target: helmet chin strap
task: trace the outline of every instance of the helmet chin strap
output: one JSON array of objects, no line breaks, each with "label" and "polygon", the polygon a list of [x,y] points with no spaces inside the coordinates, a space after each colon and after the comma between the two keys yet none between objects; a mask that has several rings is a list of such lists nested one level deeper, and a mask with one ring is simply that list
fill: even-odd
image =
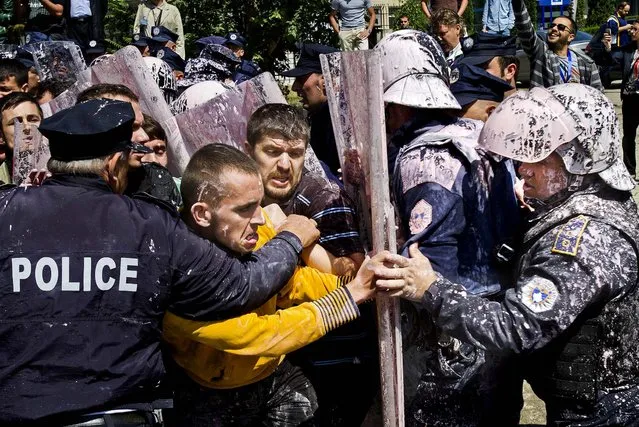
[{"label": "helmet chin strap", "polygon": [[592,183],[594,179],[594,175],[582,175],[572,174],[568,173],[568,186],[545,200],[535,199],[527,199],[526,202],[536,210],[539,209],[550,206],[551,207],[558,204],[567,198],[571,194],[584,189]]},{"label": "helmet chin strap", "polygon": [[583,185],[584,179],[584,175],[569,174],[569,185],[567,189],[569,193],[572,193],[577,191],[581,189]]}]

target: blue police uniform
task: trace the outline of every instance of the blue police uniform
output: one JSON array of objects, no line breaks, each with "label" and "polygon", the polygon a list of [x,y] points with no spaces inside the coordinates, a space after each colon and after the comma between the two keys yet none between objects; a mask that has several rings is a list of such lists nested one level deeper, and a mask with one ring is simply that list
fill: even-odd
[{"label": "blue police uniform", "polygon": [[233,76],[233,79],[236,84],[239,84],[250,79],[259,75],[262,71],[258,64],[250,60],[243,59],[239,66],[237,67]]},{"label": "blue police uniform", "polygon": [[602,182],[594,182],[569,195],[549,204],[540,205],[530,220],[524,239],[513,288],[508,290],[499,303],[468,294],[462,287],[440,277],[425,294],[421,306],[433,315],[437,325],[452,335],[494,354],[519,354],[518,369],[546,404],[548,426],[635,426],[639,417],[639,331],[636,326],[639,321],[639,295],[637,291],[638,224],[637,209],[630,193],[614,190]]},{"label": "blue police uniform", "polygon": [[481,156],[475,147],[483,123],[474,120],[447,118],[442,117],[422,124],[413,123],[413,130],[406,128],[400,138],[411,142],[403,146],[395,137],[392,144],[401,147],[394,166],[393,181],[394,194],[401,220],[401,226],[406,242],[402,251],[406,254],[409,244],[418,243],[421,251],[430,259],[434,269],[446,277],[454,277],[472,293],[479,295],[493,294],[500,291],[502,281],[498,253],[505,259],[512,252],[503,245],[513,248],[520,212],[514,194],[514,169],[511,162],[497,162],[489,156]]},{"label": "blue police uniform", "polygon": [[[156,396],[165,372],[160,346],[161,322],[166,309],[186,318],[209,320],[231,318],[258,307],[269,299],[284,285],[296,266],[301,247],[299,239],[291,233],[282,232],[261,250],[241,259],[190,232],[180,220],[160,205],[115,194],[101,177],[85,175],[55,175],[40,187],[4,189],[0,194],[0,238],[3,242],[0,258],[0,345],[0,425],[68,423],[77,415],[121,407],[138,407]],[[117,101],[92,100],[56,114],[43,122],[42,129],[49,139],[52,157],[64,161],[80,157],[94,158],[129,147],[134,114],[130,104]],[[102,126],[103,135],[91,135],[87,143],[86,127],[92,132]],[[125,136],[106,128],[125,126]],[[64,134],[84,131],[84,143],[81,136]],[[86,114],[93,114],[94,120],[87,122]],[[82,117],[63,116],[84,113]]]},{"label": "blue police uniform", "polygon": [[[478,152],[475,146],[484,123],[473,120],[458,119],[429,112],[430,119],[417,119],[398,131],[392,139],[389,156],[394,166],[392,185],[405,242],[401,252],[406,255],[408,246],[418,242],[420,251],[428,257],[434,269],[446,278],[455,277],[469,294],[496,297],[507,280],[519,225],[519,209],[514,193],[514,169],[510,161],[503,162]],[[506,361],[487,365],[484,352],[468,344],[461,344],[438,329],[429,314],[407,302],[403,304],[404,328],[404,371],[407,425],[479,425],[489,414],[487,407],[498,393],[504,393],[503,388],[496,390],[486,378],[506,375],[508,368],[496,370],[495,366],[505,366]],[[499,421],[512,416],[509,410]]]}]

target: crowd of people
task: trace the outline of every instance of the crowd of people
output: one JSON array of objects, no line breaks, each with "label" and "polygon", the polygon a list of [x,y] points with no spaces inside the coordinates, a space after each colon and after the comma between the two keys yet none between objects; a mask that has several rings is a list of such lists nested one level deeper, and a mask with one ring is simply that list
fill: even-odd
[{"label": "crowd of people", "polygon": [[[340,426],[381,425],[378,338],[374,297],[380,293],[401,299],[406,426],[506,426],[519,424],[524,379],[546,405],[548,426],[632,426],[639,420],[639,219],[631,191],[635,186],[634,138],[638,121],[629,119],[637,96],[639,23],[622,23],[623,5],[605,42],[609,55],[624,63],[624,143],[613,104],[604,95],[595,62],[569,48],[578,27],[568,15],[554,18],[544,40],[537,36],[523,0],[511,0],[509,13],[487,4],[485,31],[466,38],[461,16],[467,1],[449,9],[421,1],[433,34],[410,29],[409,20],[374,46],[381,56],[383,90],[389,181],[398,227],[398,254],[372,253],[367,244],[365,214],[342,167],[346,163],[331,124],[340,100],[330,100],[320,56],[340,52],[334,47],[303,42],[296,65],[285,72],[304,108],[270,102],[246,113],[245,139],[228,146],[213,141],[194,152],[177,177],[167,122],[145,109],[143,88],[107,83],[87,85],[67,108],[54,110],[51,106],[77,88],[74,59],[90,56],[91,40],[75,49],[66,41],[41,39],[5,49],[0,65],[0,189],[0,278],[0,424],[10,426]],[[243,55],[247,40],[238,32],[198,39],[198,56],[185,59],[181,20],[175,6],[156,0],[139,5],[132,43],[167,106],[176,117],[255,81],[262,70]],[[369,0],[335,1],[328,21],[339,35],[342,50],[366,49],[375,14]],[[52,17],[70,15],[79,29],[98,13],[93,0],[88,12],[73,2],[40,1]],[[35,144],[41,134],[48,141],[46,171],[31,168],[34,157],[22,158],[15,144]],[[531,89],[517,90],[518,61],[513,26],[531,63]],[[315,155],[323,168],[311,172],[304,163]],[[111,63],[106,53],[91,60],[93,68]],[[633,49],[618,45],[625,32]],[[203,126],[217,118],[202,116]]]}]

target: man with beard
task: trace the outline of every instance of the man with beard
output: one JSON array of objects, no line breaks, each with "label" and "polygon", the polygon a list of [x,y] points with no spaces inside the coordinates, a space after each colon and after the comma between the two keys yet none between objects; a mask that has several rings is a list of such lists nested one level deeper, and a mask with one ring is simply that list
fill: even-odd
[{"label": "man with beard", "polygon": [[325,164],[334,176],[339,176],[340,164],[327,99],[324,79],[320,62],[319,55],[339,52],[335,48],[322,45],[305,43],[300,48],[300,56],[295,68],[282,73],[283,76],[296,78],[291,89],[302,99],[303,107],[309,112],[311,128],[310,138],[309,142],[318,159]]},{"label": "man with beard", "polygon": [[577,24],[568,16],[560,16],[554,19],[548,30],[546,43],[538,36],[523,0],[513,0],[513,8],[515,12],[515,23],[522,46],[530,60],[530,79],[531,87],[539,86],[548,87],[559,84],[572,82],[585,84],[603,90],[597,66],[590,58],[579,54],[569,48],[570,42],[575,39],[577,31]]},{"label": "man with beard", "polygon": [[[359,317],[357,305],[374,296],[372,285],[373,270],[383,253],[361,267],[354,279],[326,274],[308,267],[298,267],[286,286],[266,303],[252,312],[226,321],[209,323],[193,321],[168,312],[164,320],[163,334],[171,349],[172,356],[183,372],[176,373],[175,406],[178,426],[277,425],[296,426],[311,420],[317,408],[317,398],[308,380],[298,367],[293,366],[285,355],[317,339],[335,328]],[[221,144],[210,144],[198,150],[189,161],[183,176],[181,188],[185,203],[182,213],[185,221],[195,233],[224,247],[239,258],[249,256],[275,235],[275,228],[260,206],[264,193],[264,187],[256,163],[237,149]]]},{"label": "man with beard", "polygon": [[[302,111],[285,104],[269,104],[258,109],[250,118],[247,127],[247,152],[257,162],[263,182],[265,195],[263,205],[277,203],[285,213],[303,215],[315,220],[320,231],[320,244],[330,255],[330,262],[334,275],[354,274],[364,260],[363,246],[360,240],[355,205],[338,185],[323,178],[303,172],[304,159],[309,138],[309,128]],[[317,393],[319,405],[318,419],[321,426],[344,426],[361,425],[378,387],[377,351],[374,304],[365,304],[359,307],[363,318],[335,330],[319,341],[304,348],[291,358],[303,368]]]},{"label": "man with beard", "polygon": [[0,146],[0,161],[2,164],[0,167],[0,180],[5,183],[12,183],[13,171],[13,155],[15,134],[14,133],[16,120],[24,126],[23,131],[27,139],[30,137],[35,127],[38,127],[43,117],[42,111],[36,100],[30,95],[24,92],[16,92],[3,97],[0,101],[1,133],[2,143]]}]

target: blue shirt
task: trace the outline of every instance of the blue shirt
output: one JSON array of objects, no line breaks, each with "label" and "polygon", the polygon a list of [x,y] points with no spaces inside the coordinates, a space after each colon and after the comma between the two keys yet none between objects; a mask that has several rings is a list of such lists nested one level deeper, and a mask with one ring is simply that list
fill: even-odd
[{"label": "blue shirt", "polygon": [[90,4],[90,0],[70,0],[70,6],[71,4],[70,13],[70,18],[78,18],[90,16],[92,15]]},{"label": "blue shirt", "polygon": [[483,26],[489,30],[497,32],[510,31],[514,26],[514,12],[512,6],[511,0],[487,0],[484,6],[482,21]]},{"label": "blue shirt", "polygon": [[612,43],[613,48],[618,47],[616,48],[622,47],[626,45],[630,42],[628,31],[624,31],[619,34],[619,27],[627,26],[627,21],[615,14],[609,18],[608,23],[608,27],[611,29]]},{"label": "blue shirt", "polygon": [[510,161],[499,162],[476,151],[477,139],[484,123],[471,120],[446,119],[449,122],[434,120],[398,137],[405,142],[398,153],[389,153],[389,157],[396,157],[392,185],[406,243],[401,251],[405,254],[412,243],[418,243],[421,252],[429,258],[435,271],[450,280],[460,283],[471,293],[477,295],[489,295],[500,291],[508,268],[497,261],[496,253],[502,251],[502,244],[513,248],[519,221],[519,211],[513,188],[514,170]]},{"label": "blue shirt", "polygon": [[366,26],[365,17],[365,13],[372,5],[371,0],[332,0],[331,5],[332,9],[338,12],[340,16],[342,29],[352,29],[364,27]]}]

